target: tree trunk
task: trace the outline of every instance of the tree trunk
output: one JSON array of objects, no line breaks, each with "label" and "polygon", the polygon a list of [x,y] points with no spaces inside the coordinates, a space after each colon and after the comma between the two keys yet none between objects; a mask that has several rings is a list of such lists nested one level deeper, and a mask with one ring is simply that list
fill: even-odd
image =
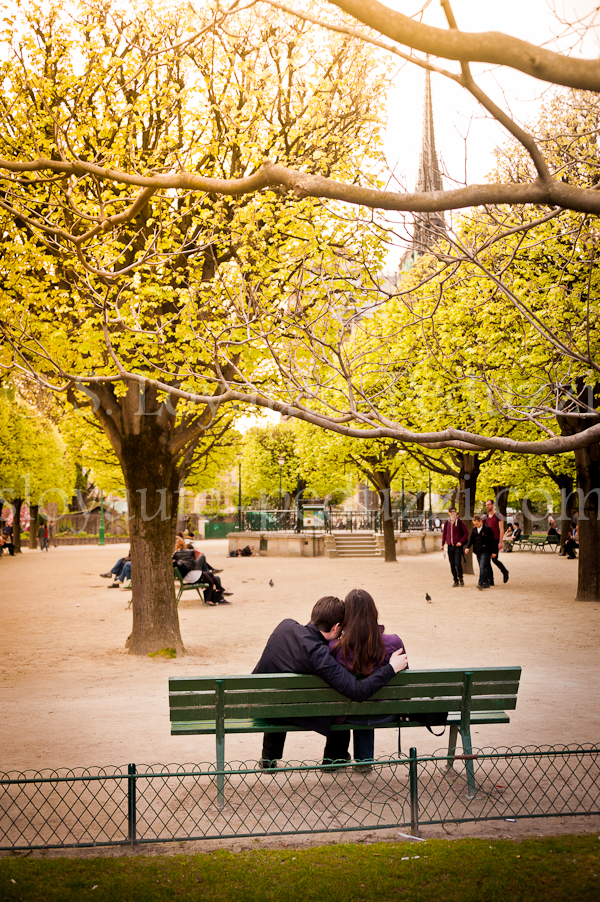
[{"label": "tree trunk", "polygon": [[533,531],[533,524],[529,504],[527,498],[520,498],[519,502],[523,519],[523,524],[522,533],[525,537],[531,535]]},{"label": "tree trunk", "polygon": [[[397,562],[394,524],[394,520],[391,511],[391,493],[389,485],[387,488],[378,488],[377,491],[380,503],[380,507],[382,520],[382,529],[384,540],[384,556],[385,562]],[[375,475],[385,475],[379,473]]]},{"label": "tree trunk", "polygon": [[600,473],[600,444],[596,443],[585,448],[575,451],[577,478],[580,500],[578,522],[579,538],[578,585],[576,600],[583,601],[600,601],[600,532],[599,519]]},{"label": "tree trunk", "polygon": [[21,553],[21,524],[20,520],[21,514],[21,509],[24,499],[18,498],[12,500],[13,514],[13,537],[14,553],[16,554]]},{"label": "tree trunk", "polygon": [[560,526],[560,543],[561,549],[564,554],[564,546],[568,538],[570,526],[572,521],[574,500],[573,487],[573,480],[566,474],[557,474],[555,480],[561,491],[561,509],[559,518]]},{"label": "tree trunk", "polygon": [[506,522],[507,516],[508,497],[510,490],[510,486],[494,486],[493,489],[495,498],[494,498],[496,510],[498,518]]},{"label": "tree trunk", "polygon": [[30,505],[30,523],[29,548],[35,550],[37,546],[37,532],[39,517],[39,505]]},{"label": "tree trunk", "polygon": [[146,416],[139,433],[122,439],[121,460],[128,495],[131,556],[133,627],[127,642],[129,653],[143,655],[170,647],[178,654],[185,652],[181,637],[175,595],[172,559],[177,516],[179,475],[168,446],[167,438],[156,419]]},{"label": "tree trunk", "polygon": [[[585,601],[600,601],[600,530],[598,520],[600,493],[600,443],[596,443],[575,452],[575,459],[579,500],[578,524],[579,536],[578,585],[576,600]],[[591,425],[591,419],[570,415],[556,417],[563,435],[571,435],[579,433]],[[579,384],[579,393],[581,397],[587,397],[589,404],[598,410],[599,386],[589,387]]]}]

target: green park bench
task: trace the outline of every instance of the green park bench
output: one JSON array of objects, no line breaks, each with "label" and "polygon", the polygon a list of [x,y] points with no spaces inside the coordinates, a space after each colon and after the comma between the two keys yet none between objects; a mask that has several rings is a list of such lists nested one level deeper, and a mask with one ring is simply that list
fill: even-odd
[{"label": "green park bench", "polygon": [[[188,590],[196,590],[200,598],[204,601],[203,589],[209,588],[209,584],[201,581],[193,583],[185,583],[182,575],[178,568],[175,566],[174,571],[175,582],[179,581],[179,587],[177,591],[176,600],[177,607],[183,593]],[[128,603],[128,607],[131,607],[132,601],[132,596]]]},{"label": "green park bench", "polygon": [[517,549],[531,551],[535,551],[539,550],[543,552],[549,549],[554,553],[560,545],[560,536],[529,535],[523,536],[519,539],[513,542],[513,549]]},{"label": "green park bench", "polygon": [[179,586],[178,593],[176,597],[176,602],[178,606],[181,597],[184,592],[190,590],[195,590],[203,601],[204,599],[203,589],[210,587],[208,583],[200,581],[193,583],[185,583],[182,575],[176,566],[174,569],[175,580],[179,582]]},{"label": "green park bench", "polygon": [[[397,722],[370,726],[344,723],[332,726],[332,730],[398,728],[398,751],[400,755],[402,729],[423,726],[416,715],[448,712],[449,729],[448,766],[452,767],[456,757],[465,760],[469,797],[476,792],[470,725],[509,723],[510,719],[506,711],[515,710],[521,667],[500,667],[439,670],[409,670],[396,674],[388,684],[367,701],[358,703],[349,700],[330,687],[319,677],[285,673],[236,676],[170,677],[169,682],[171,735],[215,735],[218,800],[222,803],[224,796],[225,738],[226,734],[305,731],[304,727],[282,723],[279,718],[293,717],[384,716],[393,714],[407,719]],[[463,754],[456,756],[457,739],[460,732]]]}]

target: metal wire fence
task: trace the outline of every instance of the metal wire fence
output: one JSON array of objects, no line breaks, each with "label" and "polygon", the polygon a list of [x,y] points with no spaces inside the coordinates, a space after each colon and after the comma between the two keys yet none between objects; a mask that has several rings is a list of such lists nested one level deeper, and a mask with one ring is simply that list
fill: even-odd
[{"label": "metal wire fence", "polygon": [[221,772],[213,765],[128,765],[123,767],[8,773],[0,778],[0,850],[77,847],[368,830],[404,827],[418,835],[420,826],[442,823],[600,814],[600,747],[591,745],[480,750],[472,754],[476,791],[471,793],[459,755],[451,768],[446,754],[401,756],[373,762],[372,768],[354,764],[343,768],[323,767],[313,762],[287,764],[271,772],[262,772],[255,763],[231,763]]}]

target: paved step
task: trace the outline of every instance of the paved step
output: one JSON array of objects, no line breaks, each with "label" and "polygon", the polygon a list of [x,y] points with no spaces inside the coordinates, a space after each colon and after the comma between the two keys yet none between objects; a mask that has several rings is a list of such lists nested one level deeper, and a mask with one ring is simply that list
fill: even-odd
[{"label": "paved step", "polygon": [[381,555],[377,547],[376,541],[373,534],[361,535],[354,534],[346,535],[342,535],[334,534],[336,549],[338,557],[380,557]]}]

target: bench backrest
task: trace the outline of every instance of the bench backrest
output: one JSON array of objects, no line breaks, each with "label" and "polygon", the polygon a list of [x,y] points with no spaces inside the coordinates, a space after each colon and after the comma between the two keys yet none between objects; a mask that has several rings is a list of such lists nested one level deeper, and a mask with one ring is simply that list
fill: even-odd
[{"label": "bench backrest", "polygon": [[469,712],[511,710],[515,708],[521,671],[521,667],[500,667],[439,670],[410,670],[396,674],[388,684],[369,700],[361,703],[352,702],[331,688],[319,677],[294,674],[258,674],[238,676],[173,677],[169,679],[170,718],[173,723],[215,721],[217,734],[226,729],[225,720],[353,715],[414,714],[428,712],[461,712],[461,723],[468,725]]}]

